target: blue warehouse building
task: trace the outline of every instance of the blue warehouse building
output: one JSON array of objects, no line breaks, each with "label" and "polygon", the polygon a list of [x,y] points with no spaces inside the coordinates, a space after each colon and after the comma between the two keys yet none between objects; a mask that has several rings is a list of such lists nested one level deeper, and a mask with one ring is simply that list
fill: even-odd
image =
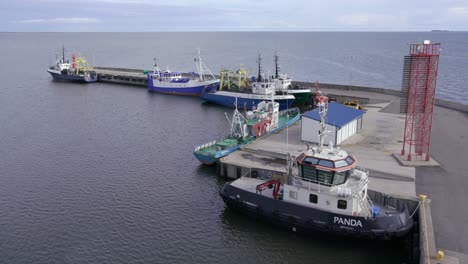
[{"label": "blue warehouse building", "polygon": [[[330,132],[326,138],[324,144],[327,144],[331,141],[334,146],[339,145],[348,138],[357,133],[362,129],[364,111],[349,107],[338,103],[329,102],[326,120],[326,131]],[[305,142],[319,143],[319,138],[318,133],[320,125],[320,116],[317,108],[302,114],[301,135],[301,140]]]}]

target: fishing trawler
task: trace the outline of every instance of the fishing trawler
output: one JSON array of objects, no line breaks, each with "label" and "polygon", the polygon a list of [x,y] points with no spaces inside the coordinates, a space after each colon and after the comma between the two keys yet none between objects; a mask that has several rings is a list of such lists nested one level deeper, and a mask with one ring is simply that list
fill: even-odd
[{"label": "fishing trawler", "polygon": [[289,109],[296,98],[290,94],[276,94],[276,87],[277,83],[274,79],[266,78],[263,73],[261,61],[262,61],[260,53],[258,59],[258,74],[257,78],[252,77],[251,82],[245,81],[244,83],[245,87],[238,86],[231,89],[231,84],[228,78],[225,83],[220,81],[219,89],[203,89],[202,94],[202,98],[206,101],[230,107],[233,107],[236,100],[239,105],[251,110],[252,109],[261,102],[269,99],[272,93],[274,94],[274,100],[279,103],[280,109],[281,110]]},{"label": "fishing trawler", "polygon": [[357,166],[357,159],[340,148],[334,148],[332,144],[325,147],[323,143],[326,134],[325,127],[325,122],[327,107],[326,97],[321,97],[322,101],[318,104],[321,120],[319,131],[319,146],[309,148],[296,158],[288,155],[287,175],[271,178],[262,178],[253,173],[250,177],[244,176],[230,183],[226,183],[220,192],[223,199],[228,206],[241,211],[256,218],[261,218],[299,233],[318,232],[324,232],[360,238],[377,239],[382,239],[386,240],[401,237],[408,233],[414,224],[412,217],[414,211],[410,216],[406,203],[399,209],[372,201],[368,195],[369,171]]},{"label": "fishing trawler", "polygon": [[279,103],[275,102],[271,94],[272,99],[268,102],[263,101],[259,103],[255,109],[251,111],[247,111],[245,116],[240,113],[237,108],[237,101],[235,101],[235,109],[231,119],[225,114],[231,129],[230,134],[218,141],[213,141],[195,148],[194,154],[199,161],[207,165],[213,165],[219,159],[237,150],[242,146],[251,143],[256,139],[284,128],[293,124],[299,119],[300,115],[299,109],[295,108],[279,111]]},{"label": "fishing trawler", "polygon": [[275,84],[276,95],[293,95],[295,98],[292,105],[302,105],[308,100],[311,93],[310,89],[306,88],[301,88],[297,85],[293,86],[292,83],[292,79],[286,74],[280,72],[279,57],[275,52],[274,60],[275,70],[275,74],[272,79]]},{"label": "fishing trawler", "polygon": [[214,76],[202,60],[200,55],[200,51],[198,51],[198,56],[195,60],[198,73],[183,74],[180,72],[172,72],[168,69],[163,71],[158,67],[156,58],[154,61],[154,67],[153,72],[148,72],[148,89],[155,92],[180,95],[199,96],[201,95],[203,89],[216,90],[219,84],[219,79],[215,78]]},{"label": "fishing trawler", "polygon": [[65,49],[66,48],[62,47],[62,58],[56,60],[56,64],[48,68],[47,70],[55,80],[59,80],[77,82],[82,82],[86,83],[95,82],[99,79],[93,67],[89,65],[85,59],[81,57],[76,57],[76,55],[72,53],[72,64],[65,60]]}]

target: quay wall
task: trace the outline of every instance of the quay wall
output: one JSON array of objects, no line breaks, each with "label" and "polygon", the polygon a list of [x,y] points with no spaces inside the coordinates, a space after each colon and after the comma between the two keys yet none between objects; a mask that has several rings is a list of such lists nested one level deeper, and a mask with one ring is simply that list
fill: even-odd
[{"label": "quay wall", "polygon": [[143,70],[139,69],[120,68],[114,67],[106,67],[96,66],[95,69],[99,71],[100,70],[112,71],[119,72],[136,73],[143,73]]},{"label": "quay wall", "polygon": [[435,242],[434,228],[433,228],[431,211],[430,204],[430,199],[425,199],[421,204],[419,210],[419,244],[419,248],[420,264],[443,263],[445,263],[441,261],[437,261],[436,255],[437,253],[437,248]]},{"label": "quay wall", "polygon": [[143,87],[147,87],[147,76],[143,74],[143,70],[133,69],[118,68],[102,67],[95,67],[96,72],[98,76],[98,82],[112,83],[126,85]]},{"label": "quay wall", "polygon": [[[384,88],[372,87],[358,86],[337,84],[323,83],[319,83],[320,87],[329,89],[345,91],[356,91],[377,93],[391,95],[401,97],[405,96],[401,90]],[[436,98],[435,105],[438,106],[467,113],[468,113],[468,104],[458,103],[460,102],[455,102],[444,99]],[[313,88],[315,84],[314,83],[306,82],[293,81],[294,86],[296,84],[300,87],[306,87]]]},{"label": "quay wall", "polygon": [[[401,97],[403,95],[401,91],[396,89],[379,88],[375,87],[356,86],[350,85],[335,84],[327,83],[319,83],[319,86],[322,88],[338,90],[347,91],[356,91],[369,92],[385,94],[397,96]],[[313,88],[315,85],[315,83],[307,82],[293,81],[292,84],[294,85],[298,85],[299,87],[308,88]]]},{"label": "quay wall", "polygon": [[98,74],[98,81],[101,82],[112,83],[126,85],[136,86],[143,87],[147,87],[147,84],[146,79],[140,79],[122,76],[110,76],[102,75]]}]

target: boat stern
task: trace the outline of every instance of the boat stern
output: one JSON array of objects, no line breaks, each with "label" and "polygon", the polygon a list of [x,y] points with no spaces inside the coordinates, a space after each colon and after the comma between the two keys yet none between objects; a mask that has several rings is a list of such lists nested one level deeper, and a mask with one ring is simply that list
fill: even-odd
[{"label": "boat stern", "polygon": [[196,151],[194,151],[194,154],[197,159],[203,164],[206,165],[211,166],[215,164],[217,160],[216,158],[205,155]]}]

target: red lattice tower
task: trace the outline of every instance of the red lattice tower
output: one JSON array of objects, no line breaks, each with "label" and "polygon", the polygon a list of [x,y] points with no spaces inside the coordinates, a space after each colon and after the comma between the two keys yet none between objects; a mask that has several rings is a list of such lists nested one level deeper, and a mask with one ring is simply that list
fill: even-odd
[{"label": "red lattice tower", "polygon": [[403,145],[401,155],[407,154],[407,160],[412,161],[412,155],[416,155],[416,158],[423,159],[424,154],[426,162],[430,160],[430,151],[431,135],[433,115],[436,92],[436,83],[438,71],[438,66],[440,50],[440,43],[432,44],[427,40],[422,44],[410,44],[409,60],[407,65],[409,69],[408,90],[407,99],[406,116]]}]

